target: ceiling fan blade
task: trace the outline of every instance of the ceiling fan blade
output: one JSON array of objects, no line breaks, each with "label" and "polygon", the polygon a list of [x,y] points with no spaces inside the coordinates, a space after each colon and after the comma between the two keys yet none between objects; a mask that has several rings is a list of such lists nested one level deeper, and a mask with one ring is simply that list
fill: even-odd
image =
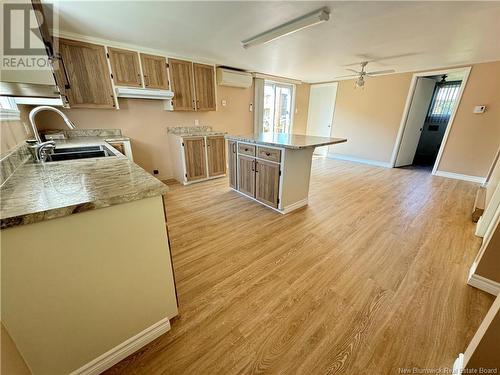
[{"label": "ceiling fan blade", "polygon": [[337,78],[347,78],[352,77],[350,78],[359,77],[359,74],[352,74],[350,75],[345,75],[333,77],[336,79]]},{"label": "ceiling fan blade", "polygon": [[347,68],[346,69],[346,70],[356,73],[358,75],[362,73],[358,71],[353,69]]},{"label": "ceiling fan blade", "polygon": [[389,70],[384,70],[369,72],[367,72],[367,75],[370,76],[382,74],[385,74],[397,72],[393,69],[387,69]]}]

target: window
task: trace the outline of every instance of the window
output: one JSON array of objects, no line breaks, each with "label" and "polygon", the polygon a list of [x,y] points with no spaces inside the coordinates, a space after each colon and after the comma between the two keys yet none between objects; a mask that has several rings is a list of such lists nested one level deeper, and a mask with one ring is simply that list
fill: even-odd
[{"label": "window", "polygon": [[265,81],[264,85],[263,122],[263,132],[282,133],[290,133],[292,125],[292,106],[294,90],[293,85],[282,84],[270,81]]},{"label": "window", "polygon": [[446,123],[451,115],[458,96],[461,84],[461,81],[453,81],[449,82],[436,84],[436,86],[426,118],[426,123]]},{"label": "window", "polygon": [[19,120],[20,118],[20,113],[18,109],[15,101],[14,98],[2,96],[0,96],[0,120]]}]

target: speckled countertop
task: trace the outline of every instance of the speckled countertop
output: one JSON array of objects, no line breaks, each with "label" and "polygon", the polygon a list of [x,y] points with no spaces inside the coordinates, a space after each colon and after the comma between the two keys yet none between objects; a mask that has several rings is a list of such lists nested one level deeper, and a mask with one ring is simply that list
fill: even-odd
[{"label": "speckled countertop", "polygon": [[336,138],[301,135],[296,134],[268,133],[258,133],[258,134],[238,136],[234,135],[226,135],[225,138],[227,139],[250,143],[254,143],[264,145],[287,148],[288,149],[301,149],[322,146],[346,142],[348,139],[340,138]]},{"label": "speckled countertop", "polygon": [[0,188],[1,200],[0,220],[2,229],[24,224],[28,224],[81,212],[91,210],[165,194],[168,190],[167,186],[152,176],[105,142],[127,138],[120,136],[107,137],[85,137],[68,139],[56,142],[58,148],[95,145],[105,144],[107,148],[113,151],[116,156],[44,163],[35,163],[30,160],[18,167]]}]

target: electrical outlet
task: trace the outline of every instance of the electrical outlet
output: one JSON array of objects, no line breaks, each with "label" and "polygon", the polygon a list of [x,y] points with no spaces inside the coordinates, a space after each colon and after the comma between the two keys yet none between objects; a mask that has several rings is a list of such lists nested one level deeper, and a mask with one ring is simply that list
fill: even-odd
[{"label": "electrical outlet", "polygon": [[153,174],[156,175],[160,174],[159,173],[159,170],[155,169],[154,171],[153,169]]},{"label": "electrical outlet", "polygon": [[194,125],[197,126],[199,126],[199,120],[197,119],[194,120]]}]

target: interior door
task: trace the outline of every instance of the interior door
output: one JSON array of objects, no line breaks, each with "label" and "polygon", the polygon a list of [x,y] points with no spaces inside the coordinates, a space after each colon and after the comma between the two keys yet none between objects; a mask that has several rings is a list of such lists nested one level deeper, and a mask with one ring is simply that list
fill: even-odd
[{"label": "interior door", "polygon": [[186,173],[186,177],[187,181],[192,181],[207,178],[206,162],[205,149],[205,141],[204,137],[195,137],[191,138],[183,138],[185,161]]},{"label": "interior door", "polygon": [[194,94],[193,89],[193,69],[191,61],[186,61],[173,59],[169,59],[169,67],[172,90],[174,92],[174,96],[173,100],[174,110],[181,111],[191,111],[195,110]]},{"label": "interior door", "polygon": [[228,141],[228,150],[229,180],[229,184],[233,189],[237,189],[237,145],[235,141]]},{"label": "interior door", "polygon": [[118,86],[141,87],[142,83],[139,61],[139,56],[137,52],[108,47],[108,51],[114,83]]},{"label": "interior door", "polygon": [[69,86],[66,92],[69,103],[72,108],[111,108],[115,107],[114,97],[104,47],[99,45],[83,42],[65,39],[60,38],[59,41],[59,51],[66,70]]},{"label": "interior door", "polygon": [[243,193],[252,197],[255,197],[255,159],[250,157],[239,155],[238,158],[238,190]]},{"label": "interior door", "polygon": [[226,173],[225,143],[225,138],[222,136],[214,136],[212,137],[207,137],[207,146],[208,168],[208,173],[210,177],[222,175]]},{"label": "interior door", "polygon": [[[338,84],[336,82],[325,84],[311,85],[310,92],[310,96],[307,126],[307,135],[330,137],[335,105],[337,88]],[[314,155],[326,156],[328,151],[328,146],[324,146],[322,147],[316,147],[314,151]]]},{"label": "interior door", "polygon": [[256,178],[255,185],[255,198],[261,202],[276,208],[278,207],[279,179],[280,165],[275,163],[258,160],[255,165],[255,174]]},{"label": "interior door", "polygon": [[402,138],[395,164],[396,167],[411,165],[413,162],[421,134],[423,128],[426,115],[431,101],[435,86],[436,81],[432,79],[422,77],[417,79],[416,86],[406,120]]},{"label": "interior door", "polygon": [[196,105],[196,109],[202,111],[216,110],[215,97],[215,93],[214,66],[208,65],[193,63],[194,79],[195,87]]},{"label": "interior door", "polygon": [[167,66],[167,62],[165,57],[161,56],[150,55],[140,53],[141,59],[142,68],[143,72],[144,84],[146,88],[161,89],[168,89]]}]

